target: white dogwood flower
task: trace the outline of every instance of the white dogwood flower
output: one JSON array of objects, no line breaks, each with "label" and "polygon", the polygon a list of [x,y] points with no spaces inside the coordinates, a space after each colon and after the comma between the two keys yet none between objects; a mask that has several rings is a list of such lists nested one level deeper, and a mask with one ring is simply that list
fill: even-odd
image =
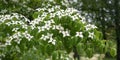
[{"label": "white dogwood flower", "polygon": [[40,39],[46,40],[52,38],[53,34],[47,33],[47,35],[42,35],[42,37]]},{"label": "white dogwood flower", "polygon": [[40,32],[45,31],[45,27],[43,25],[42,27],[38,26],[37,29],[38,27],[38,32]]},{"label": "white dogwood flower", "polygon": [[83,38],[83,32],[76,32],[76,37],[78,37]]},{"label": "white dogwood flower", "polygon": [[63,37],[70,36],[70,35],[69,31],[62,31]]},{"label": "white dogwood flower", "polygon": [[47,33],[47,35],[42,35],[40,39],[45,40],[43,41],[49,40],[48,43],[53,43],[51,44],[55,45],[56,40],[52,38],[53,34]]},{"label": "white dogwood flower", "polygon": [[88,37],[92,39],[93,39],[94,36],[94,32],[89,32],[89,36]]},{"label": "white dogwood flower", "polygon": [[51,44],[55,45],[56,40],[52,39],[54,38],[49,38],[51,39],[47,42],[49,43],[53,43]]},{"label": "white dogwood flower", "polygon": [[48,9],[49,14],[50,13],[54,11],[54,8],[49,8],[51,9]]},{"label": "white dogwood flower", "polygon": [[49,38],[44,35],[41,36],[43,37],[39,38],[45,41]]},{"label": "white dogwood flower", "polygon": [[5,23],[7,26],[9,26],[13,23],[10,22]]},{"label": "white dogwood flower", "polygon": [[56,29],[56,25],[52,25],[52,29],[55,30]]},{"label": "white dogwood flower", "polygon": [[47,25],[43,26],[45,29],[50,30],[50,28],[53,26],[49,25],[45,24]]},{"label": "white dogwood flower", "polygon": [[89,24],[85,26],[85,27],[87,31],[93,29],[98,28],[94,25]]},{"label": "white dogwood flower", "polygon": [[34,37],[32,36],[26,31],[23,33],[22,33],[25,38],[29,41]]},{"label": "white dogwood flower", "polygon": [[[27,29],[28,29],[28,27],[25,23],[24,25],[23,23],[22,28]],[[34,29],[34,28],[33,27],[33,29]]]},{"label": "white dogwood flower", "polygon": [[12,31],[17,32],[19,29],[20,28],[13,28]]},{"label": "white dogwood flower", "polygon": [[11,40],[6,40],[5,46],[6,45],[11,45]]},{"label": "white dogwood flower", "polygon": [[57,25],[56,24],[56,29],[59,30],[59,33],[63,33],[61,32],[64,31],[64,29],[61,25],[61,24]]}]

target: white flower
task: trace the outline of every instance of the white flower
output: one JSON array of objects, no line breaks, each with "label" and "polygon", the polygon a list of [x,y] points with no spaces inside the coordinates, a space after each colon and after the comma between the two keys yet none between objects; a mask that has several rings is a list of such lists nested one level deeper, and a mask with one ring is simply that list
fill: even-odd
[{"label": "white flower", "polygon": [[53,34],[47,33],[47,36],[50,38],[52,38]]},{"label": "white flower", "polygon": [[60,24],[56,26],[56,29],[59,30],[59,33],[63,33],[61,32],[65,30],[64,29],[61,25],[62,24]]},{"label": "white flower", "polygon": [[18,21],[18,24],[22,25],[25,24],[24,22],[20,21]]},{"label": "white flower", "polygon": [[36,26],[34,25],[39,24],[39,22],[42,22],[44,18],[45,17],[39,17],[35,19],[28,24]]},{"label": "white flower", "polygon": [[56,25],[52,25],[52,29],[55,30],[56,29]]},{"label": "white flower", "polygon": [[42,10],[43,11],[47,9],[45,8],[39,8],[35,10],[40,11]]},{"label": "white flower", "polygon": [[49,14],[50,13],[54,11],[54,8],[50,8],[52,9],[48,9]]},{"label": "white flower", "polygon": [[50,30],[51,26],[52,28],[51,24],[55,22],[52,20],[48,20],[50,21],[45,21],[45,26],[43,26],[45,29]]},{"label": "white flower", "polygon": [[55,45],[56,40],[52,39],[54,38],[49,38],[51,39],[47,42],[49,43],[53,43],[51,44]]},{"label": "white flower", "polygon": [[50,30],[50,29],[52,26],[51,25],[47,25],[47,23],[44,27],[45,29]]},{"label": "white flower", "polygon": [[19,42],[23,39],[18,38],[17,37],[14,41],[18,43],[19,44],[21,43]]},{"label": "white flower", "polygon": [[11,40],[6,40],[5,46],[6,45],[11,45]]},{"label": "white flower", "polygon": [[85,27],[87,31],[93,29],[98,28],[94,25],[89,24],[85,26]]},{"label": "white flower", "polygon": [[26,30],[24,34],[23,32],[23,36],[27,39],[28,39],[29,42],[33,37],[34,36],[31,36]]},{"label": "white flower", "polygon": [[[53,30],[56,29],[60,31],[62,31],[65,29],[61,26],[61,24],[57,25],[52,25],[52,28]],[[62,32],[60,32],[60,33],[61,33]]]},{"label": "white flower", "polygon": [[5,44],[7,45],[11,45],[10,42],[11,41],[13,40],[14,41],[18,43],[19,45],[20,43],[20,42],[22,39],[21,40],[22,36],[20,32],[18,32],[16,33],[11,36],[9,36],[9,38],[7,40]]},{"label": "white flower", "polygon": [[29,34],[26,34],[25,36],[28,40],[29,41],[34,37]]},{"label": "white flower", "polygon": [[17,34],[16,35],[20,37],[21,36],[21,32],[17,32]]},{"label": "white flower", "polygon": [[49,38],[51,39],[47,42],[50,43],[54,40],[51,38]]},{"label": "white flower", "polygon": [[[36,28],[35,27],[33,24],[31,27],[32,30]],[[25,27],[24,25],[23,27]]]},{"label": "white flower", "polygon": [[18,24],[18,22],[16,21],[12,21],[12,24]]},{"label": "white flower", "polygon": [[85,27],[87,31],[91,29],[91,24],[86,25]]},{"label": "white flower", "polygon": [[43,36],[39,39],[43,39],[45,41],[48,39],[52,38],[53,34],[47,33],[46,37],[45,35],[41,35]]},{"label": "white flower", "polygon": [[55,44],[56,40],[53,40],[52,43],[53,45],[57,44],[56,43]]},{"label": "white flower", "polygon": [[81,20],[82,19],[81,21],[84,25],[86,23],[85,18],[86,17],[81,16]]},{"label": "white flower", "polygon": [[19,35],[15,34],[11,37],[16,38],[18,38],[18,36]]},{"label": "white flower", "polygon": [[46,17],[48,13],[44,12],[41,16],[42,17]]},{"label": "white flower", "polygon": [[92,25],[92,27],[93,29],[98,28],[94,25]]},{"label": "white flower", "polygon": [[41,36],[43,37],[39,38],[45,41],[47,40],[47,37],[44,35]]},{"label": "white flower", "polygon": [[58,16],[64,15],[60,12],[62,11],[57,11],[55,14]]},{"label": "white flower", "polygon": [[42,27],[41,29],[41,27],[36,27],[38,28],[38,32],[41,32]]},{"label": "white flower", "polygon": [[58,9],[60,9],[60,7],[61,6],[57,5],[53,8]]},{"label": "white flower", "polygon": [[38,32],[45,31],[45,27],[43,25],[42,27],[38,26],[37,29],[38,27]]},{"label": "white flower", "polygon": [[76,32],[76,37],[84,38],[83,37],[83,36],[82,32]]},{"label": "white flower", "polygon": [[55,16],[55,14],[51,13],[50,14],[50,18],[56,17]]},{"label": "white flower", "polygon": [[74,21],[79,18],[75,15],[73,16],[71,16],[73,20]]},{"label": "white flower", "polygon": [[49,40],[48,43],[53,43],[51,44],[55,45],[56,40],[55,40],[52,38],[53,34],[47,33],[46,37],[45,35],[41,35],[43,36],[39,39],[45,40],[43,41]]},{"label": "white flower", "polygon": [[17,32],[19,29],[20,28],[13,28],[12,31]]},{"label": "white flower", "polygon": [[94,36],[94,32],[89,32],[89,36],[88,37],[92,39],[93,39]]},{"label": "white flower", "polygon": [[70,36],[70,35],[69,31],[62,31],[63,37]]},{"label": "white flower", "polygon": [[[22,24],[22,28],[27,29],[28,29],[28,26],[24,24],[23,26]],[[33,30],[33,27],[32,28]]]},{"label": "white flower", "polygon": [[50,0],[48,1],[53,2],[55,0]]},{"label": "white flower", "polygon": [[58,29],[58,30],[62,27],[59,23],[59,25],[56,25],[56,29]]},{"label": "white flower", "polygon": [[13,37],[11,36],[10,35],[9,40],[13,40]]},{"label": "white flower", "polygon": [[43,22],[47,25],[51,25],[51,21],[45,21]]},{"label": "white flower", "polygon": [[53,19],[50,20],[51,23],[55,23]]},{"label": "white flower", "polygon": [[9,26],[13,23],[10,22],[5,23],[5,24]]}]

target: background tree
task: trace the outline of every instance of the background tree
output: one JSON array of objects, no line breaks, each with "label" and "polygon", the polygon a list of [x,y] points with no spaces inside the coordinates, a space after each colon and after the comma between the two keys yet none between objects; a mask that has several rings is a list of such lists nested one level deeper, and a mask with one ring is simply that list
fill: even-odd
[{"label": "background tree", "polygon": [[[103,39],[107,40],[111,40],[115,42],[117,41],[115,40],[119,40],[115,38],[119,36],[120,35],[115,35],[117,34],[116,27],[114,26],[120,26],[115,24],[117,23],[115,22],[116,18],[120,17],[119,16],[118,11],[119,9],[119,5],[120,4],[116,3],[116,1],[112,0],[69,0],[70,6],[79,10],[81,14],[84,14],[82,15],[86,16],[86,20],[90,23],[95,24],[100,28],[98,29],[102,32],[103,36]],[[117,9],[117,13],[116,15],[116,11]],[[117,28],[117,30],[119,30],[118,27]],[[118,23],[118,18],[117,21]],[[117,2],[119,2],[118,0]],[[115,17],[116,16],[118,17]]]},{"label": "background tree", "polygon": [[120,43],[119,45],[120,41],[120,33],[119,35],[120,31],[120,21],[119,16],[120,18],[119,11],[119,0],[115,0],[114,7],[115,5],[115,18],[116,30],[116,34],[117,38],[116,36],[117,44],[117,60],[119,60],[120,58],[120,51],[119,53],[120,49]]}]

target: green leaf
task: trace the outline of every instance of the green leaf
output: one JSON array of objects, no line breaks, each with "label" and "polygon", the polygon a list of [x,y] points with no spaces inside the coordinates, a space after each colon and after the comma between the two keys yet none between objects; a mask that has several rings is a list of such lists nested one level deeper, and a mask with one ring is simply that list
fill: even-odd
[{"label": "green leaf", "polygon": [[52,45],[48,44],[45,49],[46,49],[46,53],[50,55],[51,55],[54,50],[55,50],[55,47]]},{"label": "green leaf", "polygon": [[39,13],[37,12],[35,12],[32,16],[33,18],[37,18]]},{"label": "green leaf", "polygon": [[57,51],[54,51],[52,54],[52,60],[57,60],[57,55],[58,55]]},{"label": "green leaf", "polygon": [[86,51],[86,53],[87,57],[91,58],[93,55],[93,49],[92,48],[88,48]]},{"label": "green leaf", "polygon": [[2,41],[3,37],[1,35],[0,37],[0,41]]},{"label": "green leaf", "polygon": [[111,48],[110,53],[112,57],[114,57],[118,54],[117,53],[115,48]]},{"label": "green leaf", "polygon": [[77,43],[77,50],[80,55],[82,55],[84,52],[83,44],[84,45],[83,43],[79,43],[78,45]]}]

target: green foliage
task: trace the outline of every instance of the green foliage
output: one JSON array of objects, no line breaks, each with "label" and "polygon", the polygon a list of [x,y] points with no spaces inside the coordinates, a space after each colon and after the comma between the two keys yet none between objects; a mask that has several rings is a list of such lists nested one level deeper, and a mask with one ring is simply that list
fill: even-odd
[{"label": "green foliage", "polygon": [[117,54],[116,51],[116,48],[111,48],[110,53],[114,58]]},{"label": "green foliage", "polygon": [[[96,26],[85,22],[85,18],[79,14],[77,10],[73,8],[68,8],[67,5],[68,4],[64,5],[66,2],[65,0],[56,0],[51,2],[46,0],[45,1],[41,0],[32,0],[30,1],[27,0],[23,1],[19,1],[18,8],[20,8],[19,4],[23,4],[23,5],[27,6],[25,10],[24,8],[22,12],[18,9],[16,9],[18,12],[19,13],[5,14],[0,15],[0,55],[1,59],[6,60],[6,59],[9,60],[43,60],[47,59],[58,60],[73,60],[71,59],[73,58],[69,57],[69,53],[73,51],[74,48],[72,47],[77,47],[77,50],[79,55],[83,55],[89,57],[89,58],[93,56],[94,53],[98,53],[98,52],[102,53],[106,53],[108,50],[105,49],[108,48],[105,44],[106,42],[102,40],[102,36],[101,32],[98,31]],[[114,56],[116,55],[115,50],[113,49],[111,49],[110,53]],[[29,7],[34,10],[27,11],[29,10],[26,10]],[[29,1],[25,3],[22,3],[26,1]],[[16,4],[17,3],[11,2],[12,3]],[[33,3],[29,5],[28,3]],[[11,12],[11,11],[12,10],[8,11]],[[20,14],[21,12],[22,14],[22,15]]]}]

